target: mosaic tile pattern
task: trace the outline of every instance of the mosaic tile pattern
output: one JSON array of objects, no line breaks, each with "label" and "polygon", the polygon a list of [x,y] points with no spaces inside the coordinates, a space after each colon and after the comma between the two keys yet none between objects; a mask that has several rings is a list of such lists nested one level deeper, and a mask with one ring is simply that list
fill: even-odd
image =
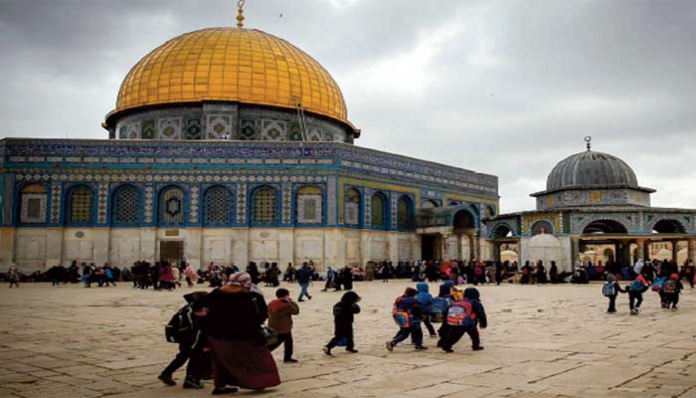
[{"label": "mosaic tile pattern", "polygon": [[98,195],[97,218],[97,222],[100,224],[106,224],[108,220],[108,201],[109,183],[100,183],[98,186]]},{"label": "mosaic tile pattern", "polygon": [[200,188],[197,186],[192,186],[190,189],[190,195],[189,218],[189,223],[198,223],[199,213],[199,196]]},{"label": "mosaic tile pattern", "polygon": [[288,224],[292,222],[292,209],[291,205],[292,199],[292,184],[282,184],[282,224]]},{"label": "mosaic tile pattern", "polygon": [[50,222],[54,224],[60,223],[61,219],[61,208],[62,184],[58,182],[51,183],[51,205]]},{"label": "mosaic tile pattern", "polygon": [[162,118],[158,120],[158,130],[157,139],[163,139],[176,140],[181,139],[181,133],[182,127],[181,125],[182,119],[178,117],[173,118]]},{"label": "mosaic tile pattern", "polygon": [[228,115],[207,115],[206,128],[206,139],[210,140],[231,139],[233,135],[232,116]]},{"label": "mosaic tile pattern", "polygon": [[201,140],[203,137],[201,122],[201,118],[187,118],[186,121],[185,132],[185,136],[186,140]]},{"label": "mosaic tile pattern", "polygon": [[246,223],[247,194],[247,183],[237,184],[237,198],[236,217],[239,223]]}]

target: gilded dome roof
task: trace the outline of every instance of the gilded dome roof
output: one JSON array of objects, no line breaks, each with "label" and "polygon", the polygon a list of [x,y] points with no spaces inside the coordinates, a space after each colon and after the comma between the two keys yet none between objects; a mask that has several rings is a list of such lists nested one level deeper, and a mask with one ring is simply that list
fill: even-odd
[{"label": "gilded dome roof", "polygon": [[206,101],[232,101],[250,104],[274,106],[296,110],[298,99],[305,111],[329,117],[348,124],[346,107],[340,88],[326,70],[310,56],[287,41],[258,30],[231,28],[208,28],[181,35],[165,43],[148,54],[133,67],[124,80],[120,88],[115,110],[109,115],[125,110],[145,106]]},{"label": "gilded dome roof", "polygon": [[639,188],[636,176],[631,167],[621,159],[609,154],[589,150],[572,155],[558,163],[552,170],[547,179],[547,191],[554,191],[562,189],[593,188],[609,188],[616,187]]}]

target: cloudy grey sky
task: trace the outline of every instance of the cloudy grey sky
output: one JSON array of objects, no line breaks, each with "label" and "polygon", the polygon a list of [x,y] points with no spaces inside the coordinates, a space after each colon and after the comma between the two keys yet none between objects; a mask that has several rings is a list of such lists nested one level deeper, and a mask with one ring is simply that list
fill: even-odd
[{"label": "cloudy grey sky", "polygon": [[[636,171],[640,184],[659,190],[653,197],[653,206],[696,208],[696,1],[688,0],[555,0],[431,0],[246,0],[247,25],[286,39],[316,58],[329,71],[341,87],[348,106],[350,120],[363,131],[359,145],[448,164],[499,176],[502,212],[532,209],[535,203],[527,194],[544,189],[546,176],[560,159],[584,149],[583,136],[593,135],[593,149],[620,156]],[[0,43],[2,87],[0,98],[1,137],[44,137],[107,138],[99,123],[113,107],[121,80],[141,57],[174,36],[205,27],[234,25],[235,0],[0,0]]]}]

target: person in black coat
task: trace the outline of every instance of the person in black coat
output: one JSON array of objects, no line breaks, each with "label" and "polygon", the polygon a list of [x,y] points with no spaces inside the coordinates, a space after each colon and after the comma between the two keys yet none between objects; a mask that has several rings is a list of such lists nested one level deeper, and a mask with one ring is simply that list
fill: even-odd
[{"label": "person in black coat", "polygon": [[350,353],[357,353],[354,347],[353,322],[355,314],[360,313],[361,309],[357,303],[361,300],[357,293],[348,290],[343,296],[339,302],[335,304],[333,308],[334,322],[335,329],[333,338],[329,342],[323,349],[324,353],[329,356],[332,355],[331,350],[338,345],[341,340],[345,339],[346,345],[346,351]]},{"label": "person in black coat", "polygon": [[204,352],[207,342],[205,331],[204,322],[207,311],[203,306],[208,292],[200,291],[184,295],[187,305],[180,309],[179,313],[184,321],[180,326],[187,327],[185,331],[179,333],[179,352],[158,377],[164,384],[172,386],[176,384],[173,378],[173,373],[187,362],[186,375],[183,385],[184,388],[202,389],[203,385],[202,379],[210,373],[210,360]]},{"label": "person in black coat", "polygon": [[350,266],[346,265],[340,272],[341,276],[341,281],[343,285],[344,290],[352,290],[353,288],[353,277]]}]

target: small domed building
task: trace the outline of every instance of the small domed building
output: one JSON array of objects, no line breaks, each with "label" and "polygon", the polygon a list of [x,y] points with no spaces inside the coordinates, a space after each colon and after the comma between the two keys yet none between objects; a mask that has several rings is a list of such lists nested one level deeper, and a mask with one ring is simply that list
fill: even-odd
[{"label": "small domed building", "polygon": [[656,190],[640,186],[634,172],[626,162],[616,156],[591,150],[589,137],[587,137],[587,150],[570,156],[558,163],[547,177],[547,189],[530,195],[536,198],[536,210],[496,216],[487,218],[485,224],[494,253],[516,247],[519,262],[543,260],[546,265],[555,260],[561,271],[570,271],[579,261],[610,262],[621,266],[632,264],[639,258],[651,258],[652,244],[669,245],[674,261],[680,258],[677,253],[683,245],[689,258],[696,259],[696,209],[651,208],[650,195]]},{"label": "small domed building", "polygon": [[[282,267],[311,260],[321,269],[328,265],[363,264],[369,261],[409,261],[467,250],[468,256],[477,256],[487,240],[479,233],[484,214],[495,214],[498,207],[498,182],[495,176],[355,146],[361,132],[349,121],[346,104],[338,84],[317,61],[289,42],[264,32],[240,27],[208,28],[178,36],[145,55],[124,78],[113,109],[102,123],[110,139],[0,139],[0,258],[4,267],[14,261],[24,273],[74,261],[128,267],[136,261],[187,261],[199,268],[212,262],[244,266],[249,262],[277,262]],[[433,208],[445,211],[433,218]],[[422,229],[419,220],[431,222]],[[460,247],[446,246],[453,241]]]}]

